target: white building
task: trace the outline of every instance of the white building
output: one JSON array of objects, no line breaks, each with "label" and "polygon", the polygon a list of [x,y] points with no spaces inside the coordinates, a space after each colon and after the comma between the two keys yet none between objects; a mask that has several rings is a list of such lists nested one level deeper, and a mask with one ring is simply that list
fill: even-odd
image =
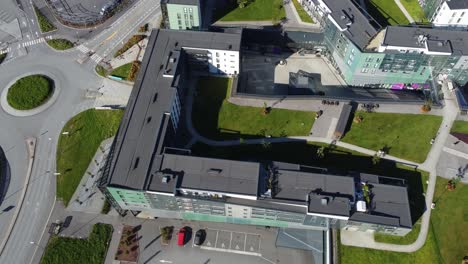
[{"label": "white building", "polygon": [[468,0],[447,0],[442,2],[435,12],[431,20],[435,26],[448,27],[468,27]]}]

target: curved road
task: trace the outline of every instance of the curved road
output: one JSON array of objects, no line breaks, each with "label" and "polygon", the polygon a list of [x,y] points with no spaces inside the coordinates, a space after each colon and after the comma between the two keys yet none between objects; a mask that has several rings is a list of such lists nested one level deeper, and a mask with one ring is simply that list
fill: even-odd
[{"label": "curved road", "polygon": [[[36,246],[29,243],[39,240],[55,199],[55,153],[57,142],[61,129],[68,119],[77,113],[92,106],[92,101],[84,98],[86,89],[96,89],[102,81],[98,76],[88,69],[89,65],[80,65],[74,61],[72,57],[52,51],[44,45],[37,46],[26,56],[21,57],[10,63],[0,66],[0,89],[4,89],[7,84],[18,75],[30,72],[37,72],[37,68],[53,77],[61,86],[61,90],[56,101],[49,108],[38,114],[27,117],[15,117],[0,109],[0,144],[4,150],[11,169],[11,181],[5,199],[0,207],[1,211],[9,206],[15,206],[15,208],[0,215],[2,245],[6,242],[0,257],[0,263],[29,263]],[[16,207],[20,201],[20,197],[26,181],[27,153],[25,141],[26,137],[35,137],[37,142],[34,162],[27,192],[24,198],[22,208]],[[15,211],[21,209],[14,224],[10,237],[6,236]]]}]

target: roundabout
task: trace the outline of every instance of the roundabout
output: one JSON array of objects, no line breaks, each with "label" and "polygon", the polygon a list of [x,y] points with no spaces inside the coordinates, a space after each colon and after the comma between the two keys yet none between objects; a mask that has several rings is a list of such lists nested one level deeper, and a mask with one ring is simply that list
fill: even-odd
[{"label": "roundabout", "polygon": [[19,76],[9,82],[0,95],[0,104],[3,110],[9,114],[15,116],[23,117],[24,116],[31,116],[40,113],[50,107],[56,100],[60,92],[60,81],[50,73],[36,72],[34,73],[30,73]]}]

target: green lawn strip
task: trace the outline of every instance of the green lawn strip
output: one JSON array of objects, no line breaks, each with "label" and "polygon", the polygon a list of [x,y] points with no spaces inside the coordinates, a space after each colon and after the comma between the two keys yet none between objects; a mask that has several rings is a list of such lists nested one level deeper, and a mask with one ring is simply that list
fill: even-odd
[{"label": "green lawn strip", "polygon": [[122,78],[125,80],[128,78],[130,72],[131,66],[132,68],[132,63],[129,63],[125,64],[116,68],[111,71],[110,75]]},{"label": "green lawn strip", "polygon": [[364,248],[345,246],[339,243],[340,261],[341,264],[357,264],[380,263],[404,264],[411,263],[441,263],[440,254],[439,256],[437,245],[435,241],[435,234],[430,230],[428,234],[426,242],[420,250],[412,253],[403,253],[387,251],[375,250]]},{"label": "green lawn strip", "polygon": [[70,41],[66,39],[54,39],[50,40],[47,40],[47,44],[51,47],[57,50],[66,50],[74,47],[74,44]]},{"label": "green lawn strip", "polygon": [[48,19],[35,5],[34,8],[38,21],[40,29],[43,33],[44,33],[56,30],[57,29]]},{"label": "green lawn strip", "polygon": [[365,148],[375,150],[386,148],[387,154],[408,160],[423,163],[431,147],[430,140],[435,137],[442,120],[441,116],[406,114],[374,113],[358,112],[354,116],[362,116],[364,120],[360,123],[353,123],[350,130],[346,133],[342,141]]},{"label": "green lawn strip", "polygon": [[224,21],[265,21],[269,20],[275,22],[276,22],[286,17],[286,15],[282,1],[283,0],[254,0],[249,4],[243,8],[238,7],[231,11],[219,20]]},{"label": "green lawn strip", "polygon": [[409,22],[396,4],[393,0],[364,0],[366,3],[367,9],[370,15],[379,22],[382,26],[391,25],[404,25],[409,24]]},{"label": "green lawn strip", "polygon": [[445,263],[460,263],[464,256],[468,255],[467,251],[468,247],[468,185],[464,184],[458,183],[454,191],[445,190],[448,180],[440,177],[438,177],[433,201],[436,203],[436,208],[432,212],[431,217],[432,229],[436,236],[436,241],[439,246],[441,255]]},{"label": "green lawn strip", "polygon": [[429,22],[425,15],[423,10],[418,2],[418,0],[401,0],[401,2],[405,8],[415,21],[417,23],[425,23]]},{"label": "green lawn strip", "polygon": [[301,4],[297,1],[299,0],[292,0],[296,10],[299,16],[302,21],[303,22],[310,23],[314,23],[313,19],[310,16],[303,8]]},{"label": "green lawn strip", "polygon": [[96,65],[95,70],[97,74],[103,77],[107,77],[107,73],[106,69],[102,66],[100,65]]},{"label": "green lawn strip", "polygon": [[92,264],[100,264],[104,262],[110,240],[112,236],[112,231],[113,229],[111,225],[98,223],[94,225],[91,233],[88,239],[81,239],[53,236],[51,237],[41,261],[42,264],[60,264],[64,263],[71,264],[79,264],[83,263]]},{"label": "green lawn strip", "polygon": [[51,80],[44,76],[40,75],[31,75],[22,78],[15,82],[10,88],[7,95],[7,100],[10,106],[16,109],[21,110],[29,110],[37,107],[44,103],[53,93],[53,84]]},{"label": "green lawn strip", "polygon": [[228,96],[231,83],[231,79],[226,78],[204,77],[199,80],[197,87],[197,95],[194,102],[194,108],[192,117],[195,129],[201,134],[207,137],[220,140],[272,136],[271,137],[308,135],[312,126],[316,114],[312,112],[297,111],[280,109],[273,108],[269,114],[264,114],[262,107],[255,107],[239,106],[231,103],[226,100]]},{"label": "green lawn strip", "polygon": [[406,245],[411,244],[415,242],[420,232],[420,230],[421,224],[419,220],[417,223],[415,223],[411,231],[405,236],[397,236],[378,233],[375,233],[374,237],[376,242],[387,243],[393,244]]},{"label": "green lawn strip", "polygon": [[101,210],[101,214],[107,214],[109,213],[111,209],[111,205],[107,199],[105,199],[104,204]]},{"label": "green lawn strip", "polygon": [[4,61],[7,56],[7,53],[2,53],[4,54],[0,54],[0,64]]},{"label": "green lawn strip", "polygon": [[454,122],[450,132],[457,133],[461,133],[468,134],[468,122],[464,121],[461,121],[458,120],[454,121]]},{"label": "green lawn strip", "polygon": [[67,205],[79,184],[99,146],[104,140],[115,135],[123,115],[123,110],[96,110],[92,109],[83,112],[70,119],[64,127],[62,132],[69,132],[69,135],[61,135],[59,141],[57,149],[57,171],[61,174],[57,176],[57,197],[63,200],[64,204]]}]

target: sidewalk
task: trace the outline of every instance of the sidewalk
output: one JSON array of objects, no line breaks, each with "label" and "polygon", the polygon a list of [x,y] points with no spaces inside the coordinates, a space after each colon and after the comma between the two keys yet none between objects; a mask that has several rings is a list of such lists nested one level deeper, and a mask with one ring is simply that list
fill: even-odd
[{"label": "sidewalk", "polygon": [[128,50],[121,55],[117,57],[111,59],[110,63],[112,68],[114,69],[128,63],[131,63],[136,60],[141,61],[142,61],[146,48],[148,42],[148,38],[146,38],[142,40],[137,44],[133,46]]},{"label": "sidewalk", "polygon": [[414,24],[415,22],[415,21],[403,5],[400,0],[394,0],[397,5],[402,12],[405,16],[409,22],[410,24]]}]

